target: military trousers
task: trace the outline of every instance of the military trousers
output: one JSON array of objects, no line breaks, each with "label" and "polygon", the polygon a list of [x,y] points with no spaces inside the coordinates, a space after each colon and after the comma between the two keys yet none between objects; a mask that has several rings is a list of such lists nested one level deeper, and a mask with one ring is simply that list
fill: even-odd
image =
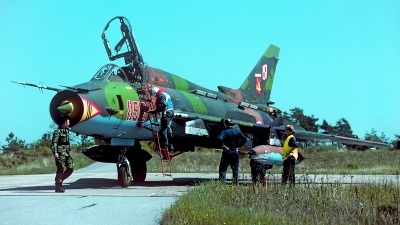
[{"label": "military trousers", "polygon": [[221,180],[224,185],[226,182],[226,173],[228,166],[231,166],[233,176],[232,183],[237,186],[238,180],[238,174],[239,160],[239,156],[238,152],[235,151],[237,150],[229,150],[227,151],[223,151],[222,154],[219,169],[219,176],[220,182]]},{"label": "military trousers", "polygon": [[295,183],[295,158],[292,156],[290,156],[284,160],[283,165],[282,180],[282,184],[286,184],[289,179],[289,183],[294,185]]},{"label": "military trousers", "polygon": [[66,153],[59,153],[59,157],[55,159],[55,163],[57,168],[55,179],[56,184],[57,183],[61,183],[71,175],[74,169],[74,164],[73,159],[70,154],[71,153],[64,152]]}]

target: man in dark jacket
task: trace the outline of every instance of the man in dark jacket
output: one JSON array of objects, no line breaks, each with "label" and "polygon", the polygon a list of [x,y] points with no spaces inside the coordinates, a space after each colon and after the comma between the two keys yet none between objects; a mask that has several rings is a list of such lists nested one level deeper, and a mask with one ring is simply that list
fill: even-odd
[{"label": "man in dark jacket", "polygon": [[218,138],[221,144],[223,151],[221,158],[219,169],[219,178],[224,185],[226,181],[226,174],[227,168],[230,164],[232,171],[233,175],[233,179],[232,181],[235,186],[238,182],[238,177],[239,157],[238,148],[243,146],[247,141],[247,137],[241,132],[232,128],[233,125],[231,119],[226,119],[224,122],[224,126],[226,127],[217,138]]}]

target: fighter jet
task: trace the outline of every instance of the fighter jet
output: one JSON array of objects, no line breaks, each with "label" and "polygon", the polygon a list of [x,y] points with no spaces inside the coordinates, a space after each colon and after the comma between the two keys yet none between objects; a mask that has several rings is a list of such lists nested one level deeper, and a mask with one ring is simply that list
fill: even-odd
[{"label": "fighter jet", "polygon": [[[120,187],[128,187],[131,182],[141,182],[145,180],[147,171],[146,163],[152,156],[141,148],[140,141],[154,141],[155,150],[160,155],[164,176],[164,162],[169,166],[171,176],[171,159],[182,152],[194,151],[194,146],[219,149],[221,147],[216,138],[224,128],[222,120],[230,118],[235,125],[235,129],[239,129],[249,137],[249,142],[239,151],[244,154],[251,153],[250,157],[266,166],[282,165],[283,161],[281,156],[285,125],[289,123],[279,116],[281,111],[270,102],[270,97],[280,50],[277,46],[270,44],[238,89],[218,86],[218,91],[207,89],[171,73],[146,65],[138,48],[129,22],[125,17],[119,16],[110,20],[105,27],[101,36],[108,56],[111,61],[123,58],[126,65],[119,66],[111,63],[101,67],[88,82],[72,86],[63,86],[55,88],[23,82],[14,82],[23,85],[32,86],[57,92],[50,103],[50,115],[54,122],[58,123],[65,117],[70,118],[71,132],[96,138],[96,145],[82,151],[86,156],[99,162],[116,163]],[[172,120],[172,134],[170,138],[171,148],[161,149],[159,143],[160,120],[157,114],[150,113],[154,108],[155,97],[150,94],[151,87],[161,88],[171,96],[174,107],[174,116]],[[387,146],[386,144],[306,131],[296,124],[292,124],[295,128],[297,141],[314,140],[371,146]],[[296,163],[300,163],[303,158],[300,156]]]}]

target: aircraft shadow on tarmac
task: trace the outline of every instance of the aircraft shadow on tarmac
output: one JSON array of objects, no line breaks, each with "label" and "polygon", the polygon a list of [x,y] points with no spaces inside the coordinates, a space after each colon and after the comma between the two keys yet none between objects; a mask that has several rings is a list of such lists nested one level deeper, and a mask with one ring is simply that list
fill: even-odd
[{"label": "aircraft shadow on tarmac", "polygon": [[[138,183],[132,182],[130,188],[139,187],[147,187],[168,186],[189,186],[197,184],[203,182],[212,180],[211,179],[197,178],[174,178],[173,180],[161,181],[146,181]],[[82,178],[70,184],[69,184],[68,188],[73,189],[98,188],[120,188],[117,179],[93,178]]]},{"label": "aircraft shadow on tarmac", "polygon": [[[117,188],[121,188],[118,183],[117,179],[97,178],[82,178],[71,183],[65,182],[67,183],[62,185],[67,189],[102,189]],[[161,181],[145,181],[140,183],[136,183],[132,182],[129,188],[142,187],[172,186],[190,186],[204,182],[209,181],[215,180],[216,179],[194,178],[173,178],[173,180]],[[0,191],[13,191],[18,192],[41,191],[45,191],[54,190],[55,186],[53,185],[49,185],[45,186],[38,186],[18,187],[2,189]]]}]

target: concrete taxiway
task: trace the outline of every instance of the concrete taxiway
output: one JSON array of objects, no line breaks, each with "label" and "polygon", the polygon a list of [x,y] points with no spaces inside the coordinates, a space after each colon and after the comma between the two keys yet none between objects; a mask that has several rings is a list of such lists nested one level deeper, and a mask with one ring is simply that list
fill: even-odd
[{"label": "concrete taxiway", "polygon": [[[173,173],[172,177],[164,176],[160,173],[148,173],[146,181],[140,184],[133,184],[127,188],[121,188],[118,184],[115,164],[96,163],[88,167],[74,172],[66,181],[64,185],[66,193],[54,193],[54,174],[30,175],[0,176],[0,211],[1,219],[0,224],[53,224],[57,218],[64,218],[57,224],[157,224],[163,212],[173,204],[179,196],[185,193],[197,183],[212,180],[217,180],[218,173]],[[400,177],[395,175],[308,175],[296,174],[296,183],[314,183],[318,184],[333,183],[352,184],[375,183],[394,183],[399,184]],[[268,183],[280,183],[280,175],[268,175]],[[250,182],[250,174],[240,175],[241,183],[245,184]],[[227,179],[231,178],[229,173]]]},{"label": "concrete taxiway", "polygon": [[[148,173],[145,182],[138,184],[133,183],[129,188],[122,188],[118,185],[116,172],[110,172],[108,173],[74,173],[65,181],[64,187],[67,191],[61,195],[78,196],[116,196],[139,197],[177,197],[187,192],[188,189],[192,187],[197,183],[213,180],[217,180],[219,174],[215,173],[173,173],[172,177],[168,176],[164,176],[160,173]],[[54,174],[45,174],[43,175],[22,175],[0,176],[0,196],[29,196],[60,195],[54,192]],[[392,175],[312,175],[296,174],[296,183],[320,184],[329,183],[353,184],[376,183],[399,183],[400,176]],[[280,183],[281,175],[268,175],[268,183]],[[239,181],[243,184],[248,184],[251,179],[249,174],[242,174]],[[230,174],[228,174],[228,179],[230,179]]]}]

